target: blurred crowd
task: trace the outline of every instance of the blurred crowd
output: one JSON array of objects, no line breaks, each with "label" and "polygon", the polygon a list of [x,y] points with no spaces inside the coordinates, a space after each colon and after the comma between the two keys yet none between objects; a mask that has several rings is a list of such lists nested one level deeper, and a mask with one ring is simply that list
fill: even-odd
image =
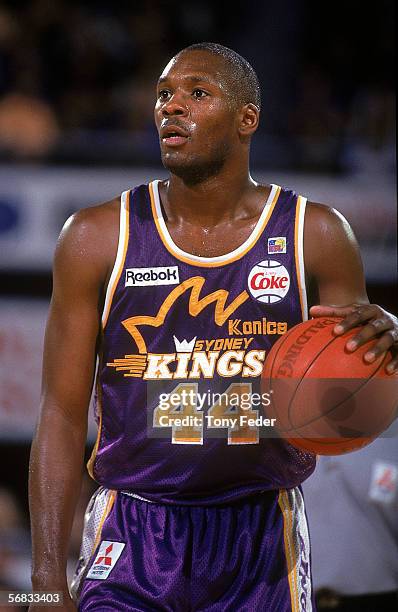
[{"label": "blurred crowd", "polygon": [[394,124],[395,120],[393,27],[394,1],[380,0],[377,11],[367,9],[357,0],[344,4],[344,14],[334,4],[292,0],[245,1],[245,11],[228,10],[223,4],[209,1],[143,0],[139,3],[78,0],[3,0],[0,4],[0,160],[35,160],[70,163],[159,163],[158,144],[152,120],[156,80],[162,67],[175,52],[192,42],[210,40],[231,46],[250,60],[259,74],[264,96],[262,124],[253,149],[254,163],[263,167],[272,166],[306,170],[391,173],[395,166]]}]

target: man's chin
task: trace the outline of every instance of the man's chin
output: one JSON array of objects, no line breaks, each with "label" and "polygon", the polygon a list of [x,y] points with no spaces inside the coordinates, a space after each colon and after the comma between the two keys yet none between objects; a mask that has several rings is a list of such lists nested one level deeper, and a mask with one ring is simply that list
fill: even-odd
[{"label": "man's chin", "polygon": [[173,153],[162,154],[162,163],[165,168],[172,174],[176,175],[184,180],[188,180],[198,172],[198,164],[191,160],[183,159],[180,155]]},{"label": "man's chin", "polygon": [[162,151],[161,158],[163,164],[165,168],[171,171],[175,168],[181,167],[182,168],[188,165],[192,164],[192,160],[187,159],[187,156],[180,151]]},{"label": "man's chin", "polygon": [[182,159],[182,155],[168,154],[162,154],[162,162],[164,167],[171,173],[182,179],[186,184],[195,185],[219,173],[224,164],[224,160],[205,162],[199,160],[187,159],[188,158]]}]

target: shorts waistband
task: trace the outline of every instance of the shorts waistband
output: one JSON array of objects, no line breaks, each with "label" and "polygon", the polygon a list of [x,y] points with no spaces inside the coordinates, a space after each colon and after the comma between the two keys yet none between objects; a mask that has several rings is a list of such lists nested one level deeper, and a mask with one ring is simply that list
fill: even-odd
[{"label": "shorts waistband", "polygon": [[147,499],[135,493],[128,491],[122,490],[119,492],[130,497],[132,497],[138,499],[138,500],[153,504],[153,503],[157,503],[152,500]]}]

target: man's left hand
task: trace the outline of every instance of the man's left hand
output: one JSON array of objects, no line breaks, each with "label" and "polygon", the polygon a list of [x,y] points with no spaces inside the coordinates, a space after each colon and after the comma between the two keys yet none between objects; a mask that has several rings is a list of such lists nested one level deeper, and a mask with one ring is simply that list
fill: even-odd
[{"label": "man's left hand", "polygon": [[349,351],[354,351],[359,347],[373,338],[378,338],[377,342],[364,354],[364,359],[370,363],[382,356],[390,349],[393,355],[393,359],[387,364],[386,371],[390,374],[398,371],[398,318],[377,305],[369,304],[354,304],[345,307],[333,306],[325,306],[319,305],[311,307],[310,314],[313,317],[343,317],[343,320],[334,326],[334,334],[341,335],[349,330],[362,325],[362,329],[348,340],[345,348]]}]

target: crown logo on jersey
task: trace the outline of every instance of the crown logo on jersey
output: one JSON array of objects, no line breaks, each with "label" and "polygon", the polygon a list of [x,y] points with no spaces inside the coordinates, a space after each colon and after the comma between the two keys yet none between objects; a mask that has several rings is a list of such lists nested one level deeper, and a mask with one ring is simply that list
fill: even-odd
[{"label": "crown logo on jersey", "polygon": [[174,341],[176,350],[178,352],[192,353],[194,349],[195,343],[197,337],[196,336],[190,341],[188,341],[184,339],[180,342],[176,336],[173,336]]}]

